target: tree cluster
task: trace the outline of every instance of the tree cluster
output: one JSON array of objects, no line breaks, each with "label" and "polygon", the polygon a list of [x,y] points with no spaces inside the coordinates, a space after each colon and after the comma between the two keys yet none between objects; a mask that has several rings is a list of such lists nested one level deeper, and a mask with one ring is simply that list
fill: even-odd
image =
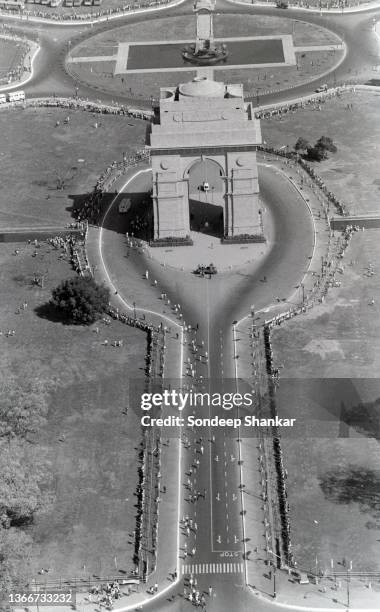
[{"label": "tree cluster", "polygon": [[52,291],[51,304],[63,314],[67,322],[75,324],[83,324],[88,325],[93,323],[103,315],[109,304],[110,294],[109,289],[96,283],[92,278],[85,278],[78,276],[64,281]]},{"label": "tree cluster", "polygon": [[296,152],[302,153],[305,157],[311,161],[317,161],[319,162],[328,158],[328,153],[337,153],[337,148],[333,141],[330,137],[326,136],[321,136],[313,146],[304,137],[300,137],[295,144],[294,148]]},{"label": "tree cluster", "polygon": [[5,437],[9,439],[18,437],[27,439],[29,435],[35,433],[45,424],[48,407],[45,394],[39,388],[20,388],[17,384],[13,385],[8,384],[0,390],[0,439]]},{"label": "tree cluster", "polygon": [[16,379],[12,379],[0,386],[0,591],[6,592],[18,585],[23,586],[26,578],[28,552],[33,540],[22,528],[32,523],[35,512],[42,507],[46,507],[48,500],[41,487],[42,483],[46,483],[50,477],[44,457],[36,457],[30,444],[32,435],[38,431],[45,423],[48,409],[46,394],[36,385],[28,387],[21,387]]}]

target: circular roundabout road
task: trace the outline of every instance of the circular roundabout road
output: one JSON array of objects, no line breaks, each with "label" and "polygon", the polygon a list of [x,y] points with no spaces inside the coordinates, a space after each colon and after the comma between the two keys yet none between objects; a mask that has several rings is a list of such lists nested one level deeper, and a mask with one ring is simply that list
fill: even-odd
[{"label": "circular roundabout road", "polygon": [[[115,22],[96,24],[89,26],[80,25],[63,27],[56,24],[17,22],[17,29],[27,36],[37,30],[41,49],[34,66],[33,77],[24,88],[29,97],[47,97],[54,93],[58,96],[71,96],[78,91],[80,96],[91,99],[99,99],[105,102],[113,100],[117,102],[145,106],[149,105],[149,97],[145,100],[128,95],[127,90],[121,94],[111,93],[105,88],[100,89],[96,83],[90,86],[78,81],[68,73],[65,66],[68,52],[83,41],[96,35],[117,29],[123,26],[140,27],[141,23],[152,24],[152,38],[156,39],[157,35],[154,31],[154,22],[158,19],[184,16],[194,18],[190,0],[177,7],[171,7],[157,14],[138,15],[121,18]],[[342,63],[327,76],[320,77],[316,76],[313,81],[295,86],[290,90],[276,91],[266,94],[260,94],[260,103],[267,103],[284,100],[288,98],[306,95],[325,82],[331,85],[349,80],[359,79],[364,70],[369,74],[373,66],[378,63],[378,41],[373,29],[373,21],[380,12],[378,8],[361,13],[339,15],[333,14],[320,15],[295,9],[281,12],[281,17],[284,21],[297,20],[326,28],[345,41],[347,53]],[[234,16],[253,16],[279,18],[279,10],[275,8],[237,5],[225,0],[218,0],[217,13]],[[3,19],[15,28],[14,20]]]}]

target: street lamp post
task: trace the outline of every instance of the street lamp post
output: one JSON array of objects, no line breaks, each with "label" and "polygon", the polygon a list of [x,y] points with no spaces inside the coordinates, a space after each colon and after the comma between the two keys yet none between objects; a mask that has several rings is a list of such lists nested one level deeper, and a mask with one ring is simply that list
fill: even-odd
[{"label": "street lamp post", "polygon": [[347,608],[350,608],[350,572],[352,569],[352,561],[351,559],[349,566],[347,566]]}]

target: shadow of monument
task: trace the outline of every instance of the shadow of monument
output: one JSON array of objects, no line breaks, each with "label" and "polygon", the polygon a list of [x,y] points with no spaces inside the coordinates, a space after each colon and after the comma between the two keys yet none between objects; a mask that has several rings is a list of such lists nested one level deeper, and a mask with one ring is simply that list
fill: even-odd
[{"label": "shadow of monument", "polygon": [[189,201],[190,225],[190,230],[221,238],[224,234],[223,213],[223,207],[205,202],[204,202],[191,198]]},{"label": "shadow of monument", "polygon": [[[129,210],[120,214],[118,205],[113,206],[107,215],[102,225],[106,229],[121,234],[128,234],[140,239],[149,241],[153,236],[153,207],[150,195],[145,192],[137,192],[133,193],[129,192],[124,197],[129,199],[131,203]],[[88,199],[89,194],[69,195],[73,203],[71,207],[67,207],[66,211],[69,211],[74,219],[78,219]],[[111,192],[102,194],[100,219],[102,219],[110,204],[117,194]],[[123,199],[123,194],[120,194],[119,201]]]}]

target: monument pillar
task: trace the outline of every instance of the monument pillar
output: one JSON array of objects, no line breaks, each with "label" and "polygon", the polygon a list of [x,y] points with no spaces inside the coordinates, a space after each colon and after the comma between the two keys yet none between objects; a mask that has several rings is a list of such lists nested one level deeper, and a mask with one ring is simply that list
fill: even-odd
[{"label": "monument pillar", "polygon": [[214,38],[213,29],[213,21],[212,12],[215,7],[215,1],[207,0],[198,0],[194,6],[194,12],[196,12],[196,44],[195,51],[203,50],[206,46],[211,47]]}]

